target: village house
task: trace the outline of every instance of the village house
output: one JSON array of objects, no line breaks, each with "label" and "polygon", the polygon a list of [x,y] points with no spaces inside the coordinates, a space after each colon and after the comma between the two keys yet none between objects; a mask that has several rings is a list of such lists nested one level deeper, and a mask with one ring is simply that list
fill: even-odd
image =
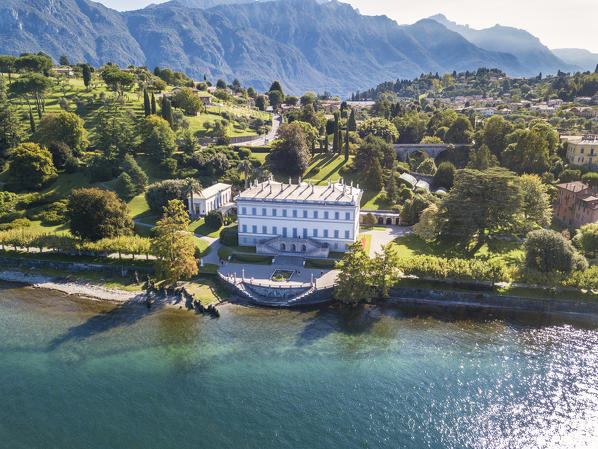
[{"label": "village house", "polygon": [[188,205],[190,214],[197,217],[204,216],[214,210],[231,209],[234,203],[232,203],[232,185],[222,183],[218,183],[208,188],[204,189],[188,198]]},{"label": "village house", "polygon": [[574,136],[568,137],[567,148],[567,158],[570,163],[575,165],[586,166],[593,168],[598,166],[598,136],[587,135],[589,136]]},{"label": "village house", "polygon": [[236,198],[239,225],[239,245],[254,246],[259,254],[280,254],[319,257],[327,257],[330,251],[346,251],[348,245],[355,242],[359,233],[360,203],[363,191],[357,186],[330,182],[325,186],[313,185],[311,181],[303,182],[300,177],[298,183],[294,185],[290,178],[288,184],[276,182],[271,179],[261,183],[256,182]]},{"label": "village house", "polygon": [[54,73],[64,75],[70,77],[74,76],[74,72],[72,68],[67,66],[65,67],[53,67],[52,70]]},{"label": "village house", "polygon": [[563,223],[569,226],[576,228],[598,221],[598,193],[587,185],[579,181],[576,181],[557,185],[558,195],[554,208],[554,215]]}]

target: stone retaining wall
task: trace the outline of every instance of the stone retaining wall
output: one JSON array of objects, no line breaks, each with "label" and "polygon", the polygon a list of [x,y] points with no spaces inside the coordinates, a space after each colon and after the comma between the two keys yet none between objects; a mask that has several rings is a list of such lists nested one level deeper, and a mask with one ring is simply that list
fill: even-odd
[{"label": "stone retaining wall", "polygon": [[85,263],[41,260],[24,258],[0,257],[0,267],[6,267],[10,266],[28,268],[48,268],[68,272],[75,272],[92,271],[107,272],[124,276],[135,271],[139,273],[153,273],[155,269],[147,267],[136,267],[120,265],[109,265]]}]

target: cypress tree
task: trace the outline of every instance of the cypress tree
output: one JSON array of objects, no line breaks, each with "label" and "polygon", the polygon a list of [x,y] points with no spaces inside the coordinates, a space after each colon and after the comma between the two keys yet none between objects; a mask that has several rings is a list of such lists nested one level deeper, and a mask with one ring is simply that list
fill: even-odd
[{"label": "cypress tree", "polygon": [[155,97],[153,92],[152,91],[151,102],[151,114],[155,115],[157,112],[156,102]]},{"label": "cypress tree", "polygon": [[598,65],[597,63],[594,73],[597,74],[598,74]]},{"label": "cypress tree", "polygon": [[151,106],[149,96],[146,89],[144,89],[144,112],[146,117],[150,115],[151,113]]},{"label": "cypress tree", "polygon": [[328,136],[325,131],[324,138],[324,148],[326,153],[330,152],[329,151],[329,143]]},{"label": "cypress tree", "polygon": [[82,68],[82,75],[84,84],[86,88],[89,88],[91,80],[91,69],[89,65],[90,64],[84,64]]},{"label": "cypress tree", "polygon": [[345,133],[345,156],[344,160],[347,161],[349,160],[349,131],[348,126]]},{"label": "cypress tree", "polygon": [[29,117],[31,133],[35,133],[36,129],[35,121],[31,109],[29,112]]},{"label": "cypress tree", "polygon": [[173,115],[171,103],[168,99],[164,97],[163,99],[162,106],[161,114],[164,119],[168,122],[172,129],[174,118],[173,120]]},{"label": "cypress tree", "polygon": [[351,113],[349,119],[347,123],[347,127],[349,131],[355,132],[357,129],[355,116],[355,112],[352,108]]},{"label": "cypress tree", "polygon": [[333,153],[340,153],[341,147],[340,149],[339,142],[339,122],[340,114],[337,112],[335,112],[334,117],[334,126],[333,147]]},{"label": "cypress tree", "polygon": [[383,174],[381,165],[379,160],[377,157],[373,159],[368,172],[368,177],[367,182],[368,188],[374,191],[381,191],[383,184]]}]

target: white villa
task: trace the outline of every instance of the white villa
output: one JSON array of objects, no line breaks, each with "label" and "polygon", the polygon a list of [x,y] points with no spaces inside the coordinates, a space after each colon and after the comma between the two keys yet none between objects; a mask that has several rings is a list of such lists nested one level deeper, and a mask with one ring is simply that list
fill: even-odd
[{"label": "white villa", "polygon": [[257,252],[263,254],[283,254],[302,255],[316,257],[327,257],[330,251],[346,251],[347,245],[356,242],[359,230],[360,203],[362,195],[362,190],[342,182],[320,186],[313,185],[309,182],[302,182],[300,177],[298,183],[293,185],[290,178],[288,185],[270,180],[260,183],[256,182],[236,198],[239,227],[239,245],[256,246]]},{"label": "white villa", "polygon": [[210,211],[220,209],[232,202],[232,185],[222,183],[218,183],[208,188],[201,190],[201,192],[194,194],[192,200],[189,196],[188,205],[190,214],[194,216],[206,216]]}]

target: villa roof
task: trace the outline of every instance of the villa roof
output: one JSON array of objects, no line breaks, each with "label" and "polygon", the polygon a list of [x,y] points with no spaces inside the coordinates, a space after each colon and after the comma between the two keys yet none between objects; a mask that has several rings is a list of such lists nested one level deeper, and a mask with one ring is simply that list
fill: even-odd
[{"label": "villa roof", "polygon": [[260,183],[256,183],[246,190],[240,193],[236,200],[299,203],[328,204],[351,205],[359,205],[361,198],[362,190],[357,187],[340,183],[329,183],[323,186],[313,185],[309,182],[301,182],[300,179],[298,184],[288,184],[272,181],[268,181]]},{"label": "villa roof", "polygon": [[579,181],[573,181],[573,182],[558,184],[557,187],[558,188],[569,191],[573,193],[576,193],[584,190],[588,188],[589,186]]},{"label": "villa roof", "polygon": [[197,199],[208,199],[232,187],[231,185],[223,183],[217,183],[205,189],[202,189],[197,195]]}]

